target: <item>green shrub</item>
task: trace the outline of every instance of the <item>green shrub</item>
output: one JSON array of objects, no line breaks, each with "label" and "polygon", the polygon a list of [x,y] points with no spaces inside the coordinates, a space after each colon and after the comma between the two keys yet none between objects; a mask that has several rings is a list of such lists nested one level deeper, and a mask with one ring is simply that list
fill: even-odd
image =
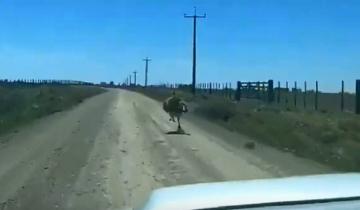
[{"label": "green shrub", "polygon": [[320,138],[321,142],[325,144],[329,144],[337,142],[338,139],[338,135],[335,131],[331,130],[326,130],[328,131],[323,131],[320,136]]},{"label": "green shrub", "polygon": [[200,106],[198,106],[195,110],[195,112],[199,113],[204,116],[208,118],[218,120],[229,121],[236,113],[236,108],[234,104],[230,102],[227,101],[209,100],[205,102]]},{"label": "green shrub", "polygon": [[358,119],[343,119],[338,121],[338,127],[342,130],[346,132],[347,131],[353,130],[360,131],[360,120]]}]

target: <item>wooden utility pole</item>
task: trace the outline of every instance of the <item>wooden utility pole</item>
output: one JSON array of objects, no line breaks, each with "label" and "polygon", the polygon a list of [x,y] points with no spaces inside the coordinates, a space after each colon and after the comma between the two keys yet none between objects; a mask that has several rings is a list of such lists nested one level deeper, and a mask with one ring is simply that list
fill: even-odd
[{"label": "wooden utility pole", "polygon": [[144,86],[147,87],[148,81],[148,62],[152,60],[147,57],[144,59],[142,60],[145,61],[145,82]]},{"label": "wooden utility pole", "polygon": [[196,88],[196,23],[198,18],[206,18],[206,14],[199,16],[196,13],[196,7],[194,7],[194,15],[188,15],[184,14],[184,18],[193,18],[193,59],[192,76],[192,92],[195,96]]}]

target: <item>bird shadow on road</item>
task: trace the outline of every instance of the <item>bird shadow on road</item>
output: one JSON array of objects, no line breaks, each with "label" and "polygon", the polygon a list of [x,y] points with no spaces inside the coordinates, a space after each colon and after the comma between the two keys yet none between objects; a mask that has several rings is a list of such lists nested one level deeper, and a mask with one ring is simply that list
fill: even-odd
[{"label": "bird shadow on road", "polygon": [[166,132],[167,135],[190,135],[190,133],[186,133],[183,129],[177,129],[179,130],[171,131]]}]

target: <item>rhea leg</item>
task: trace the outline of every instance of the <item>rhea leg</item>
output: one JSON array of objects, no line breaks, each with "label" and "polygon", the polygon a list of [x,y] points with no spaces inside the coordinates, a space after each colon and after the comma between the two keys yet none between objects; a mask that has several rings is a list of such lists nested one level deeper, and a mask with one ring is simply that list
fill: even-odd
[{"label": "rhea leg", "polygon": [[178,130],[182,129],[181,126],[180,120],[180,116],[177,116],[178,128]]},{"label": "rhea leg", "polygon": [[175,122],[174,115],[171,113],[169,113],[170,118],[169,121]]}]

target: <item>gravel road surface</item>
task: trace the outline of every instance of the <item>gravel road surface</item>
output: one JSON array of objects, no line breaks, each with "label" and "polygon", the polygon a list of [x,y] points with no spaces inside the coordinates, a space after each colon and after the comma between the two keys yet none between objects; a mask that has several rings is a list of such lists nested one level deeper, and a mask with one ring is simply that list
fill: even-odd
[{"label": "gravel road surface", "polygon": [[259,144],[252,151],[241,146],[250,140],[246,137],[226,130],[210,122],[198,118],[189,113],[183,121],[182,126],[189,135],[171,135],[165,133],[176,130],[176,123],[170,122],[167,114],[163,112],[160,103],[137,93],[121,90],[109,90],[108,92],[89,99],[70,110],[54,114],[38,120],[30,125],[21,128],[10,134],[0,137],[0,210],[7,209],[72,209],[76,210],[129,209],[140,207],[152,190],[160,187],[205,182],[266,178],[307,174],[328,173],[331,169],[314,162]]}]

